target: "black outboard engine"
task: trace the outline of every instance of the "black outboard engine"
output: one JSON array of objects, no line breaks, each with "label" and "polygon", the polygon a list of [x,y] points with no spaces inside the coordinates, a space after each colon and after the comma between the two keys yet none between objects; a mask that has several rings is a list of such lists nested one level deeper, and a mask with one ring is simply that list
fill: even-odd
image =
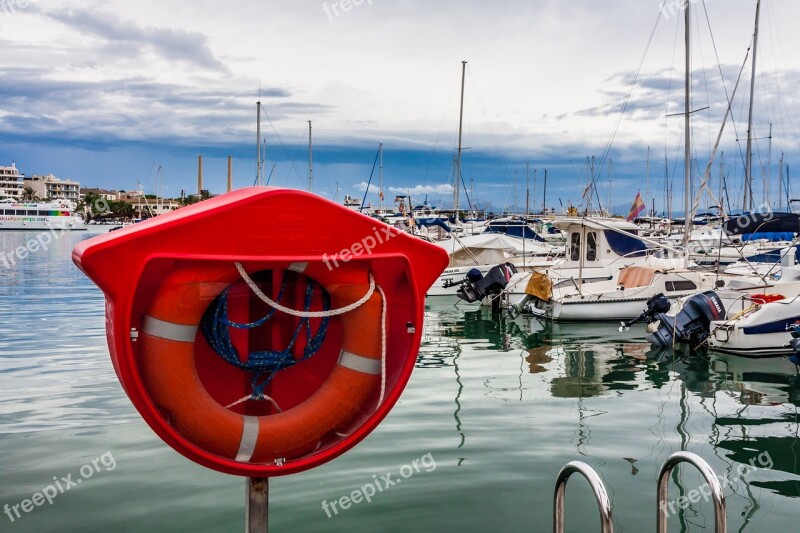
[{"label": "black outboard engine", "polygon": [[478,272],[476,268],[469,272],[465,279],[460,282],[461,286],[457,292],[457,297],[470,303],[482,300],[487,296],[498,295],[502,292],[513,275],[517,273],[517,269],[512,263],[503,263],[494,267],[483,277],[469,276],[474,272]]},{"label": "black outboard engine", "polygon": [[789,355],[789,360],[798,367],[798,372],[800,372],[800,324],[795,324],[788,327],[788,330],[791,334],[792,338],[789,343],[789,345],[794,352],[790,357]]},{"label": "black outboard engine", "polygon": [[646,310],[638,317],[626,322],[622,322],[619,332],[629,330],[632,325],[644,319],[647,319],[648,324],[652,323],[658,320],[657,315],[667,313],[671,308],[671,304],[666,296],[662,293],[650,298],[646,303]]},{"label": "black outboard engine", "polygon": [[686,301],[681,311],[674,318],[663,313],[658,313],[652,318],[660,322],[658,329],[645,337],[652,344],[667,347],[680,343],[686,343],[692,346],[698,346],[707,339],[710,334],[710,322],[721,319],[726,315],[723,303],[719,296],[712,290],[693,296]]},{"label": "black outboard engine", "polygon": [[443,284],[443,288],[448,288],[456,286],[462,286],[467,283],[476,283],[482,279],[483,275],[480,270],[476,268],[471,268],[468,272],[464,278],[459,280],[446,279]]}]

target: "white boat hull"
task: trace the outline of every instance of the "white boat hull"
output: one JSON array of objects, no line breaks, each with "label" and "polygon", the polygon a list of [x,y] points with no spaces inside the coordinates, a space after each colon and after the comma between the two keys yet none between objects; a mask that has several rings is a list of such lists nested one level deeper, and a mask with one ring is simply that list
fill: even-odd
[{"label": "white boat hull", "polygon": [[0,230],[20,231],[31,230],[35,231],[64,230],[76,231],[86,230],[87,226],[83,219],[75,217],[0,217]]},{"label": "white boat hull", "polygon": [[724,321],[711,322],[710,328],[709,347],[717,351],[749,357],[772,357],[792,355],[794,352],[789,345],[792,336],[788,329],[792,324],[800,323],[800,300],[793,299],[774,302],[754,307],[737,318]]}]

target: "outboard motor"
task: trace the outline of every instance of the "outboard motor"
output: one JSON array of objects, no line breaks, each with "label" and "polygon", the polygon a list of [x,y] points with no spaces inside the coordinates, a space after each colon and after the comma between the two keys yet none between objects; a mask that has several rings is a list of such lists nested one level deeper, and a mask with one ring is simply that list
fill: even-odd
[{"label": "outboard motor", "polygon": [[465,279],[460,282],[461,286],[457,292],[457,297],[470,303],[482,300],[486,297],[499,295],[505,288],[512,276],[517,273],[517,269],[512,263],[503,263],[494,267],[484,276],[479,278],[469,275],[475,272],[481,273],[474,269],[469,273]]},{"label": "outboard motor", "polygon": [[476,268],[471,268],[468,272],[465,277],[459,280],[446,279],[443,283],[443,288],[448,288],[456,286],[462,286],[467,283],[476,283],[482,279],[483,275],[480,270]]},{"label": "outboard motor", "polygon": [[626,322],[622,322],[619,331],[621,332],[629,330],[632,325],[644,319],[647,319],[648,324],[654,323],[658,320],[657,315],[667,313],[671,308],[671,304],[666,296],[662,293],[650,298],[646,303],[647,309],[638,317]]},{"label": "outboard motor", "polygon": [[794,352],[788,359],[794,364],[795,364],[800,372],[800,324],[795,324],[788,327],[788,329],[791,334],[792,338],[789,343],[789,345]]},{"label": "outboard motor", "polygon": [[660,323],[657,329],[645,337],[652,344],[667,347],[680,343],[686,343],[692,346],[698,346],[710,336],[710,322],[724,318],[725,312],[724,306],[719,296],[712,290],[693,296],[686,301],[681,311],[674,317],[659,312],[652,318]]}]

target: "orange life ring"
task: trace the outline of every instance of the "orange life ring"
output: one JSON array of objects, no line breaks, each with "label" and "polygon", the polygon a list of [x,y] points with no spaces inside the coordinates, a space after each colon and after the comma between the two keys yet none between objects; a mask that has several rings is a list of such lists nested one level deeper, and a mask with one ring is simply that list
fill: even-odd
[{"label": "orange life ring", "polygon": [[[140,350],[139,367],[143,381],[154,404],[180,434],[205,451],[240,462],[264,464],[297,458],[315,450],[327,434],[345,431],[360,414],[368,414],[367,406],[381,381],[382,369],[381,353],[383,300],[377,289],[363,305],[341,316],[342,344],[338,362],[322,386],[302,403],[283,412],[261,416],[246,416],[227,409],[210,396],[201,382],[195,364],[195,337],[204,312],[214,298],[239,277],[232,265],[209,268],[179,266],[167,275],[157,289],[145,317],[139,338]],[[366,267],[353,262],[330,271],[321,264],[292,263],[287,270],[301,273],[313,279],[329,292],[334,310],[349,305],[363,298],[368,290],[370,273]]]},{"label": "orange life ring", "polygon": [[60,208],[65,208],[67,207],[65,203],[61,203],[60,206]]}]

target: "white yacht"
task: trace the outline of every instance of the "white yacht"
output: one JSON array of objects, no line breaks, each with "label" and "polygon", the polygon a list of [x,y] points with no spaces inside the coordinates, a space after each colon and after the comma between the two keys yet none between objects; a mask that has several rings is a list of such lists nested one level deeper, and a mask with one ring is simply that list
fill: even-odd
[{"label": "white yacht", "polygon": [[17,199],[7,198],[0,201],[0,230],[86,230],[87,226],[83,218],[75,212],[76,205],[71,201],[62,199],[45,202],[23,202]]},{"label": "white yacht", "polygon": [[450,256],[450,264],[428,291],[427,296],[455,296],[459,287],[458,282],[464,279],[471,270],[478,269],[484,276],[494,266],[506,262],[514,264],[517,269],[527,272],[534,268],[546,268],[556,261],[560,251],[544,243],[536,242],[532,240],[513,237],[500,233],[481,233],[483,234],[455,237],[434,243],[447,251]]},{"label": "white yacht", "polygon": [[[662,251],[648,247],[646,243],[637,236],[639,228],[633,224],[620,219],[597,219],[596,218],[561,218],[552,223],[567,235],[566,254],[562,259],[553,262],[546,268],[534,269],[537,275],[546,278],[554,293],[575,290],[580,291],[583,285],[604,282],[615,282],[619,272],[628,267],[637,266],[652,267],[660,269],[673,269],[683,265],[682,260],[665,258]],[[510,302],[516,302],[527,294],[526,290],[531,277],[531,272],[520,272],[511,279],[505,290]]]}]

